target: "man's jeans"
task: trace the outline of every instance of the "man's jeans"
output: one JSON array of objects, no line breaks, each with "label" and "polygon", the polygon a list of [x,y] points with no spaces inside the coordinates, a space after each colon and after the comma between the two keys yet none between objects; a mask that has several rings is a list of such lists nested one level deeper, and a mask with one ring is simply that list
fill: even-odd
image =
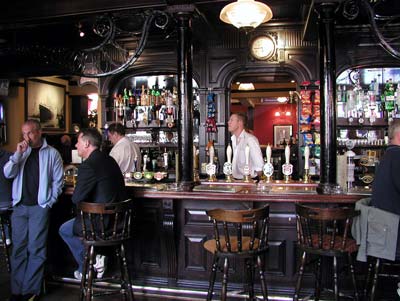
[{"label": "man's jeans", "polygon": [[47,244],[49,217],[49,207],[43,208],[38,205],[31,206],[17,205],[13,208],[13,212],[11,217],[13,246],[11,260],[11,288],[12,294],[31,294],[40,295],[47,252]]},{"label": "man's jeans", "polygon": [[73,226],[75,219],[76,218],[74,218],[70,220],[61,225],[60,230],[59,228],[59,233],[62,238],[68,246],[75,259],[78,264],[78,270],[82,273],[84,258],[85,253],[85,249],[82,241],[82,237],[78,236],[73,233]]}]

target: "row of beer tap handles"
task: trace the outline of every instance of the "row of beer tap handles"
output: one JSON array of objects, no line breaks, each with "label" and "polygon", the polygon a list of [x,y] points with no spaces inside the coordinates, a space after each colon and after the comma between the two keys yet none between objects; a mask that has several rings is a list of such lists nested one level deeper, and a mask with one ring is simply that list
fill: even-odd
[{"label": "row of beer tap handles", "polygon": [[[270,145],[267,145],[266,152],[266,162],[263,167],[263,173],[266,178],[266,182],[270,182],[274,172],[274,167],[271,160],[272,154],[272,149]],[[232,172],[232,148],[229,143],[226,149],[226,154],[227,160],[223,166],[223,172],[226,178],[227,183],[233,181]],[[282,173],[283,173],[285,182],[289,182],[291,176],[293,172],[293,166],[290,162],[290,147],[287,145],[284,152],[285,156],[285,162],[282,166]],[[210,160],[206,167],[206,172],[209,177],[208,180],[211,181],[215,181],[216,167],[214,163],[214,148],[212,145],[209,149],[209,156]],[[250,149],[249,145],[246,145],[245,150],[245,164],[243,168],[244,178],[244,182],[250,182]],[[310,150],[309,146],[305,146],[304,151],[304,171],[303,182],[308,184],[309,180],[309,162]],[[196,157],[198,157],[198,150],[194,148],[194,157],[196,162]]]}]

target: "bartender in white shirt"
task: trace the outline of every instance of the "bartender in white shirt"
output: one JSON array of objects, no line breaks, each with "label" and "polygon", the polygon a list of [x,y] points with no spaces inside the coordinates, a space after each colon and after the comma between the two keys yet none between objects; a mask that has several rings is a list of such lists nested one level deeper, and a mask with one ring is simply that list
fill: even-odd
[{"label": "bartender in white shirt", "polygon": [[253,135],[245,131],[246,126],[247,128],[247,117],[242,113],[232,113],[228,122],[228,131],[232,134],[231,141],[232,139],[233,156],[232,165],[233,177],[236,179],[244,179],[244,169],[246,162],[246,146],[249,146],[249,161],[250,177],[258,179],[261,177],[264,162],[258,139]]},{"label": "bartender in white shirt", "polygon": [[113,144],[113,148],[111,149],[110,156],[113,157],[118,164],[120,168],[122,173],[138,171],[140,170],[141,162],[141,155],[139,146],[135,143],[129,140],[125,135],[125,129],[123,125],[119,123],[111,123],[108,128],[108,137],[112,144]]}]

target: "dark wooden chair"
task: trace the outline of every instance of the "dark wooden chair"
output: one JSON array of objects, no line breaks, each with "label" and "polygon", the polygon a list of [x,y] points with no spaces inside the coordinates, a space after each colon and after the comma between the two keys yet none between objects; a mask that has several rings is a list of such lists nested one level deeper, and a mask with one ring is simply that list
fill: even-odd
[{"label": "dark wooden chair", "polygon": [[338,273],[338,258],[347,258],[350,268],[350,272],[354,288],[354,298],[359,301],[359,295],[357,289],[352,254],[358,250],[355,240],[348,237],[353,217],[360,213],[352,208],[317,208],[296,204],[297,226],[297,243],[298,247],[302,253],[297,282],[293,299],[295,301],[299,300],[302,279],[307,261],[307,256],[312,255],[317,259],[311,263],[315,263],[315,273],[316,277],[315,286],[315,300],[319,300],[321,293],[321,287],[322,269],[321,262],[323,257],[333,257],[333,290],[335,300],[339,300]]},{"label": "dark wooden chair", "polygon": [[[125,300],[134,300],[131,279],[125,252],[125,242],[131,238],[131,222],[133,215],[133,203],[130,199],[122,202],[102,204],[98,203],[90,203],[82,202],[77,205],[79,214],[81,219],[83,234],[83,242],[86,250],[81,282],[81,294],[80,299],[89,301],[93,299],[94,268],[95,253],[95,248],[99,247],[104,248],[114,248],[120,267],[120,283],[121,287],[120,292]],[[110,292],[103,292],[99,294],[109,294]]]},{"label": "dark wooden chair", "polygon": [[246,266],[248,287],[250,300],[255,300],[254,289],[255,267],[259,268],[259,274],[262,293],[264,300],[268,300],[267,287],[264,272],[264,255],[268,249],[269,211],[269,205],[262,208],[250,210],[228,210],[218,209],[206,211],[214,227],[214,238],[206,241],[204,244],[205,249],[213,254],[213,261],[208,290],[207,301],[212,299],[217,270],[223,271],[221,300],[226,300],[227,295],[228,273],[231,259],[244,259]]},{"label": "dark wooden chair", "polygon": [[12,271],[11,270],[10,261],[10,247],[6,242],[6,233],[5,226],[7,225],[10,232],[11,228],[10,217],[12,210],[9,208],[0,208],[0,224],[1,240],[3,247],[8,272]]},{"label": "dark wooden chair", "polygon": [[[372,301],[381,299],[376,297],[377,293],[378,282],[379,278],[389,278],[396,279],[396,281],[400,281],[400,258],[396,258],[396,261],[390,261],[385,259],[368,256],[368,270],[365,284],[364,293],[368,300]],[[396,287],[394,283],[391,287],[393,293],[396,294]]]}]

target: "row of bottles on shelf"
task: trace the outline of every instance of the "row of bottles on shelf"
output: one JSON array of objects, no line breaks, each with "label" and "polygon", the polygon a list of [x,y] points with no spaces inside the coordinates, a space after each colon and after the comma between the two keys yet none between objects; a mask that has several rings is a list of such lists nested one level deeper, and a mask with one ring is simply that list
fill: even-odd
[{"label": "row of bottles on shelf", "polygon": [[178,105],[177,107],[178,95],[177,88],[174,86],[172,90],[164,88],[161,90],[157,84],[147,88],[143,84],[140,89],[132,89],[124,88],[122,94],[114,94],[113,105],[114,117],[115,121],[123,123],[127,127],[129,128],[137,126],[141,121],[144,125],[148,125],[154,122],[159,126],[163,124],[169,127],[174,127],[174,123],[178,116]]},{"label": "row of bottles on shelf", "polygon": [[396,84],[393,83],[392,79],[387,80],[385,84],[381,87],[375,78],[366,89],[363,89],[358,80],[353,86],[345,85],[337,85],[336,99],[337,107],[337,116],[340,118],[348,118],[349,123],[356,122],[363,124],[368,119],[372,125],[378,118],[384,118],[390,121],[394,118],[400,118],[400,83]]}]

